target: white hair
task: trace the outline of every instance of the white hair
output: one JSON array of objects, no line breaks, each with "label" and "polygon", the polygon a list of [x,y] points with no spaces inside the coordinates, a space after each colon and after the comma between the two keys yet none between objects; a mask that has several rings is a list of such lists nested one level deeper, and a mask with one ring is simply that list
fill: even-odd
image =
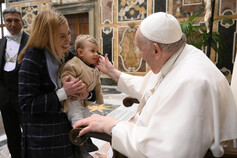
[{"label": "white hair", "polygon": [[149,49],[151,47],[153,43],[157,43],[161,49],[162,51],[167,52],[174,53],[180,49],[183,45],[184,44],[186,43],[186,36],[187,35],[183,34],[180,40],[176,42],[168,44],[159,43],[154,41],[152,41],[148,39],[141,33],[140,33],[137,38],[142,42],[140,43],[143,43],[147,45]]}]

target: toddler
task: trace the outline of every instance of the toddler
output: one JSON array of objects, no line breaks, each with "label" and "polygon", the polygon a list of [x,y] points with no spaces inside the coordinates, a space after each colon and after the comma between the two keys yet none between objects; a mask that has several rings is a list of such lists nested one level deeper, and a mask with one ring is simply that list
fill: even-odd
[{"label": "toddler", "polygon": [[[98,104],[102,104],[104,103],[102,94],[100,78],[100,74],[99,70],[95,67],[99,59],[98,48],[97,40],[89,35],[80,35],[76,37],[75,46],[76,56],[71,59],[61,66],[58,73],[58,81],[59,87],[62,87],[62,82],[65,78],[65,77],[69,75],[71,80],[78,78],[86,84],[88,92],[95,90],[96,102]],[[64,112],[66,112],[69,119],[72,125],[77,121],[90,116],[89,110],[87,106],[93,103],[87,100],[76,101],[78,100],[71,100],[70,97],[64,102]],[[92,142],[89,138],[86,144],[87,151],[94,151],[98,149]],[[80,148],[80,152],[82,152],[81,150]]]}]

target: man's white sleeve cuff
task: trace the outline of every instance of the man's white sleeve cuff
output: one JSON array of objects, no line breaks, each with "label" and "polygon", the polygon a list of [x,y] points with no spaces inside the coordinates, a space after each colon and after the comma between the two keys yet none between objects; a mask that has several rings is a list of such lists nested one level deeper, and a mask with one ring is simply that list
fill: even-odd
[{"label": "man's white sleeve cuff", "polygon": [[59,101],[62,101],[67,99],[67,96],[65,91],[64,88],[61,88],[57,90],[56,89],[56,93],[59,99]]}]

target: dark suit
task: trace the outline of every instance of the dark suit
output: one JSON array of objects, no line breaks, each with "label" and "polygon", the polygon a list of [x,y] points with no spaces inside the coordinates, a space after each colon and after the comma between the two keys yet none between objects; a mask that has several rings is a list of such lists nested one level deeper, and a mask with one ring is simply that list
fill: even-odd
[{"label": "dark suit", "polygon": [[[18,99],[18,73],[20,66],[17,62],[14,70],[8,72],[4,71],[5,59],[5,52],[7,40],[6,37],[3,37],[0,42],[0,104],[1,114],[3,119],[4,127],[7,138],[7,142],[10,153],[12,157],[13,158],[15,158],[20,157],[21,153],[21,127],[20,129],[21,124],[20,109]],[[23,32],[20,45],[18,52],[18,56],[19,55],[22,49],[23,49],[27,42],[29,35],[24,32]]]}]

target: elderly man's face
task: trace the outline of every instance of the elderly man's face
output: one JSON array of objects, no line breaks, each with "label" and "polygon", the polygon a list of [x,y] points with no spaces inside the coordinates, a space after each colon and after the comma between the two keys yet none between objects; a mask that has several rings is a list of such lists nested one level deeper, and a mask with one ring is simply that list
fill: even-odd
[{"label": "elderly man's face", "polygon": [[150,48],[151,50],[151,46],[148,45],[148,43],[144,43],[144,41],[142,41],[139,37],[141,33],[140,28],[138,28],[138,29],[135,36],[136,44],[139,50],[141,58],[142,57],[149,65],[150,60],[154,60],[152,58],[151,52]]},{"label": "elderly man's face", "polygon": [[20,15],[17,13],[8,13],[4,15],[4,21],[7,29],[11,34],[12,35],[16,35],[21,31],[23,23],[22,25],[22,22],[21,15]]}]

